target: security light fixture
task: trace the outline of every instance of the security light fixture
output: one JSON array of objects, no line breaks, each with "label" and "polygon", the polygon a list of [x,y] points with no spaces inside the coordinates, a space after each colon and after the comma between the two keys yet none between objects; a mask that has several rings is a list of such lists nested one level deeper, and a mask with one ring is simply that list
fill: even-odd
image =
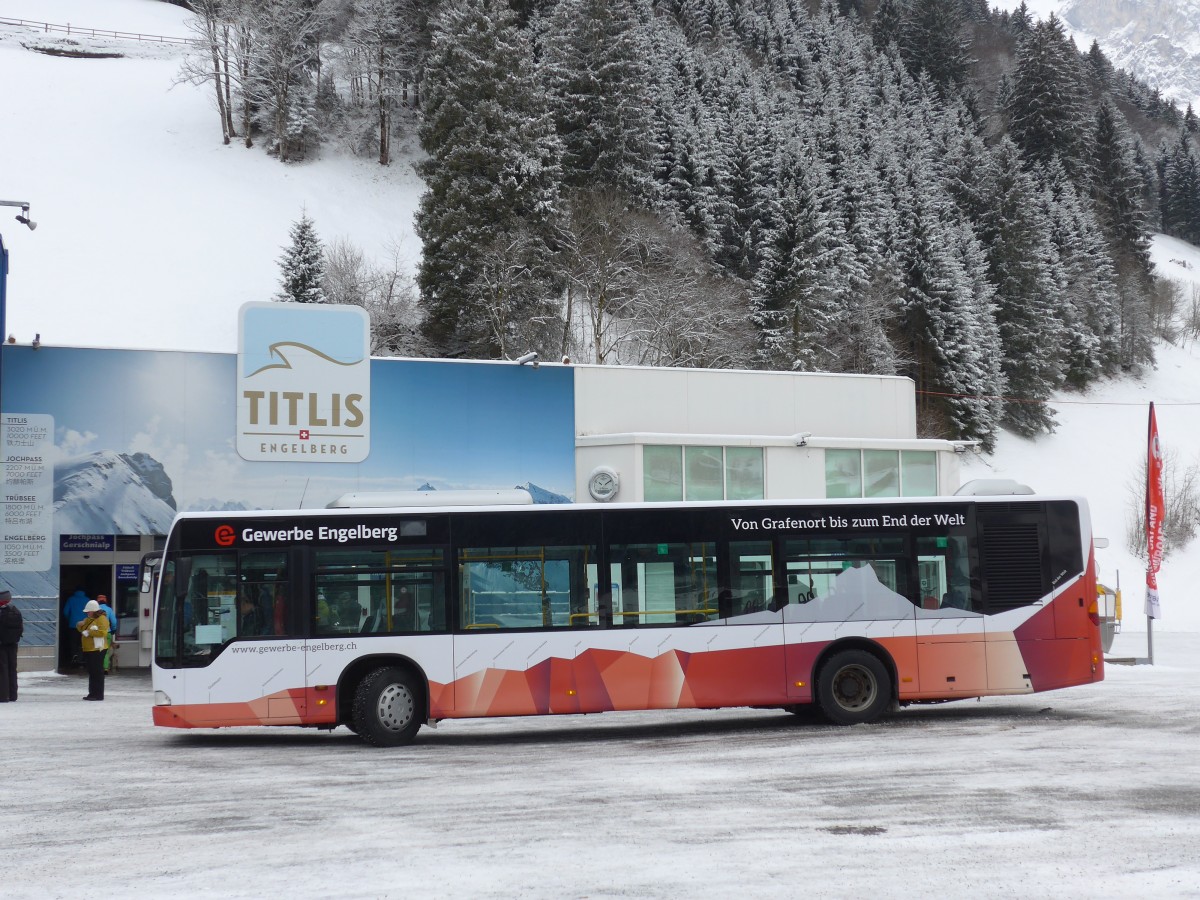
[{"label": "security light fixture", "polygon": [[15,217],[17,222],[26,226],[32,231],[36,229],[37,223],[29,218],[30,202],[26,201],[18,201],[0,200],[0,206],[17,207],[22,211]]},{"label": "security light fixture", "polygon": [[812,432],[800,432],[793,436],[797,447],[802,447],[807,446],[808,440],[812,435]]}]

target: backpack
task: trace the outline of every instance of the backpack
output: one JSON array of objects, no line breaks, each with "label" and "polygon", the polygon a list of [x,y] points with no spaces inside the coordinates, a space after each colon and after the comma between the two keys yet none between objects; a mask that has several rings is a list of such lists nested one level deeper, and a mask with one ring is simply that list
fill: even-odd
[{"label": "backpack", "polygon": [[15,644],[19,642],[23,634],[23,618],[19,609],[10,602],[0,608],[0,644]]}]

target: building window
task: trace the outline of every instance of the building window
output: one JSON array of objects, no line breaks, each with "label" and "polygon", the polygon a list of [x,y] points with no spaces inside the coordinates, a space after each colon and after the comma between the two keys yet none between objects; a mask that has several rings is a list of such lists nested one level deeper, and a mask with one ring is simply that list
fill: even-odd
[{"label": "building window", "polygon": [[722,500],[752,500],[765,498],[765,477],[762,447],[741,447],[653,445],[643,447],[644,498],[648,502]]},{"label": "building window", "polygon": [[748,500],[763,499],[765,495],[764,486],[765,480],[762,448],[746,447],[727,447],[725,451],[726,491],[726,500]]},{"label": "building window", "polygon": [[900,479],[899,456],[898,451],[878,450],[863,450],[863,484],[865,497],[900,497]]},{"label": "building window", "polygon": [[901,483],[903,496],[935,496],[937,492],[937,460],[935,451],[902,451],[901,456]]},{"label": "building window", "polygon": [[683,499],[683,479],[682,446],[644,446],[643,450],[644,494],[645,501],[679,501]]},{"label": "building window", "polygon": [[686,466],[685,496],[688,501],[707,501],[724,499],[724,472],[722,448],[707,446],[686,446],[684,450]]},{"label": "building window", "polygon": [[861,452],[857,450],[831,450],[825,450],[826,497],[831,498],[854,498],[862,496],[862,467]]},{"label": "building window", "polygon": [[865,498],[912,496],[935,496],[937,492],[937,460],[935,451],[849,450],[831,449],[825,451],[826,494],[828,498]]}]

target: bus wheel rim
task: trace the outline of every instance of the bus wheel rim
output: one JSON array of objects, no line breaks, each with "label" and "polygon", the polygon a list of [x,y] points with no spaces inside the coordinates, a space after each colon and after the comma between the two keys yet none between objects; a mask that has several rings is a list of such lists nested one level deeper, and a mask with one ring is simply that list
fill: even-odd
[{"label": "bus wheel rim", "polygon": [[412,693],[406,686],[399,684],[390,684],[384,688],[379,697],[377,705],[377,714],[379,722],[385,729],[392,731],[399,731],[405,728],[412,720],[415,710],[415,703]]},{"label": "bus wheel rim", "polygon": [[853,665],[844,667],[837,672],[833,681],[833,694],[838,706],[847,711],[859,711],[869,707],[874,702],[878,688],[871,672],[863,666]]}]

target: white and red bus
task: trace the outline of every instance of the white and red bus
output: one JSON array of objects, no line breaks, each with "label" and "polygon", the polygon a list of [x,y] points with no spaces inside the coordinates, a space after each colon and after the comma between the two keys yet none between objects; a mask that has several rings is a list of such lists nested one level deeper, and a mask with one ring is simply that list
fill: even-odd
[{"label": "white and red bus", "polygon": [[911,703],[1044,691],[1100,681],[1103,670],[1092,537],[1086,502],[1080,499],[1006,496],[921,499],[421,508],[182,514],[174,522],[162,557],[155,618],[153,673],[155,725],[184,728],[266,725],[350,728],[373,745],[411,742],[421,725],[449,718],[581,713],[634,709],[756,707],[817,711],[836,724],[870,723],[889,710]]}]

